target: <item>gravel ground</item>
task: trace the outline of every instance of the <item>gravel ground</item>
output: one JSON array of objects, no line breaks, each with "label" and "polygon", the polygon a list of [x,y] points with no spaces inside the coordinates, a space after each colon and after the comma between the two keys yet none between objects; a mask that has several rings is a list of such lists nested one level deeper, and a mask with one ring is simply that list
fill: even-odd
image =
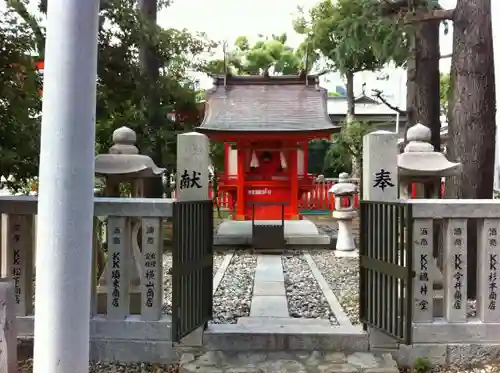
[{"label": "gravel ground", "polygon": [[163,256],[163,297],[164,295],[163,312],[165,314],[172,314],[172,277],[170,272],[172,265],[172,257],[171,253],[166,252]]},{"label": "gravel ground", "polygon": [[338,324],[336,319],[321,289],[308,264],[301,254],[290,255],[282,256],[282,259],[289,313],[290,317],[301,318],[328,319],[334,325]]},{"label": "gravel ground", "polygon": [[321,252],[311,252],[311,255],[322,274],[343,307],[352,324],[359,324],[359,270],[359,258],[341,258],[335,257],[333,251],[323,251]]},{"label": "gravel ground", "polygon": [[217,324],[235,324],[239,317],[249,316],[250,312],[251,300],[253,290],[254,276],[257,260],[257,256],[245,253],[235,253],[215,294],[213,301],[213,318],[212,323]]},{"label": "gravel ground", "polygon": [[214,253],[213,264],[214,268],[213,272],[213,276],[215,276],[223,261],[225,257],[225,253]]},{"label": "gravel ground", "polygon": [[[90,365],[89,373],[178,373],[178,364],[164,365],[159,365],[142,363],[134,364],[106,363],[98,362],[91,362]],[[31,359],[19,362],[19,373],[33,373],[33,362]]]},{"label": "gravel ground", "polygon": [[[163,314],[171,314],[172,300],[172,277],[170,273],[170,270],[172,266],[172,258],[171,253],[166,252],[163,256],[163,289],[164,297]],[[220,253],[214,253],[214,268],[213,275],[215,275],[218,269],[222,263],[225,255]]]},{"label": "gravel ground", "polygon": [[[353,325],[360,323],[359,318],[359,258],[341,258],[335,257],[333,251],[324,251],[322,252],[312,252],[311,254],[317,266],[340,302]],[[476,310],[475,301],[468,301],[468,317],[476,317]]]}]

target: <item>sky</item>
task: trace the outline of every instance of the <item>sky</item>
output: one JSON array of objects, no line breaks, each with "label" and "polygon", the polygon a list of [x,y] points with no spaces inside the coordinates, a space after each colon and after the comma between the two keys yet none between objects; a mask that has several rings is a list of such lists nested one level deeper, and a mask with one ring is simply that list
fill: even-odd
[{"label": "sky", "polygon": [[[259,33],[264,35],[288,33],[290,45],[298,45],[302,38],[293,32],[292,21],[299,6],[309,10],[318,0],[254,0],[243,4],[233,0],[174,0],[173,4],[159,14],[158,22],[165,27],[186,28],[192,31],[201,31],[206,32],[208,36],[216,40],[226,40],[231,41],[240,35],[244,35],[256,37]],[[451,52],[451,34],[442,38],[442,48]],[[440,4],[447,9],[456,6],[456,0],[441,0]]]},{"label": "sky", "polygon": [[[257,38],[259,34],[269,35],[286,32],[288,36],[288,45],[297,46],[303,38],[292,30],[292,22],[299,6],[306,10],[312,7],[319,0],[254,0],[243,4],[233,0],[174,0],[173,4],[159,14],[158,23],[165,27],[185,28],[191,31],[205,32],[213,40],[226,40],[231,44],[239,35],[245,35],[251,38]],[[450,27],[448,35],[444,35],[443,27],[440,42],[442,55],[452,53],[452,27]],[[440,5],[447,9],[456,6],[456,0],[440,0]],[[450,59],[443,59],[441,63],[441,71],[449,71],[450,65]]]},{"label": "sky", "polygon": [[[232,0],[173,0],[173,4],[159,13],[157,22],[162,26],[188,30],[192,32],[205,32],[210,39],[218,41],[226,40],[231,44],[238,36],[243,35],[255,40],[259,34],[266,35],[287,33],[288,39],[287,44],[297,47],[302,40],[302,36],[295,33],[292,28],[292,22],[297,12],[297,8],[301,7],[306,11],[316,4],[319,0],[254,0],[242,3]],[[444,29],[442,26],[440,42],[442,56],[452,52],[452,27],[450,23],[449,33],[444,36]],[[375,74],[367,73],[357,78],[356,91],[361,91],[362,82],[368,80],[373,81],[377,84]],[[329,89],[340,83],[341,78],[332,74],[328,79],[330,83],[323,82],[322,85]],[[388,70],[392,82],[402,80],[405,72]],[[203,88],[209,88],[212,84],[210,78],[196,74]],[[451,59],[440,60],[440,67],[442,72],[449,72]],[[456,0],[439,0],[442,8],[453,8],[456,4]],[[30,0],[30,10],[35,11],[38,0]],[[400,88],[396,88],[394,94],[398,95],[402,93]],[[5,7],[5,2],[0,0],[0,9]]]}]

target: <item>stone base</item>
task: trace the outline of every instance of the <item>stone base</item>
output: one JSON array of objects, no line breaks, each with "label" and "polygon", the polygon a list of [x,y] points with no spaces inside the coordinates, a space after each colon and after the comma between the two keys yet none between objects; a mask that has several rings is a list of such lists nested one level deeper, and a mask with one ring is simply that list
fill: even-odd
[{"label": "stone base", "polygon": [[[98,315],[90,318],[90,360],[106,362],[137,363],[146,362],[160,364],[167,364],[175,362],[178,356],[171,342],[171,319],[168,315],[157,321],[144,321],[138,316],[134,315],[122,320],[109,320],[103,315]],[[34,316],[17,317],[17,328],[19,338],[27,342],[34,341]]]},{"label": "stone base", "polygon": [[234,351],[246,351],[250,350],[259,351],[286,351],[317,350],[351,352],[368,351],[368,335],[361,328],[336,326],[326,327],[322,325],[305,325],[295,324],[281,324],[255,323],[251,325],[239,324],[218,324],[210,325],[204,334],[204,344],[207,349],[211,350]]},{"label": "stone base", "polygon": [[147,362],[153,364],[170,364],[178,361],[178,354],[172,345],[172,342],[160,341],[128,340],[118,340],[100,339],[100,340],[90,340],[90,360],[104,362],[137,363],[142,363]]},{"label": "stone base", "polygon": [[397,365],[390,354],[357,353],[349,354],[339,352],[313,351],[290,351],[270,352],[248,351],[240,353],[233,353],[218,351],[209,351],[198,357],[193,354],[182,354],[179,373],[227,373],[232,372],[245,373],[270,372],[331,373],[399,373]]},{"label": "stone base", "polygon": [[[290,246],[300,246],[305,247],[314,246],[331,247],[331,240],[328,235],[320,234],[315,224],[308,220],[287,220],[284,224],[284,231],[286,244]],[[224,220],[218,227],[214,240],[214,245],[219,246],[252,246],[252,221],[244,221]],[[281,221],[275,220],[269,221],[258,221],[257,224],[281,224]]]},{"label": "stone base", "polygon": [[463,366],[467,367],[474,366],[479,366],[499,361],[497,360],[500,355],[500,343],[496,344],[492,343],[476,344],[415,344],[409,346],[405,345],[401,345],[396,349],[391,349],[371,348],[370,350],[376,352],[390,352],[401,367],[411,368],[417,358],[425,358],[434,366]]}]

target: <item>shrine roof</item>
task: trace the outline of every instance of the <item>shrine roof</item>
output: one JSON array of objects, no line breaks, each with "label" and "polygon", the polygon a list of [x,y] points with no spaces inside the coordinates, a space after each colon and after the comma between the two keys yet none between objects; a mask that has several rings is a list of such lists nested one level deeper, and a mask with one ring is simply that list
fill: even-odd
[{"label": "shrine roof", "polygon": [[222,131],[231,132],[306,132],[313,131],[332,132],[339,128],[332,124],[327,112],[327,92],[317,84],[317,76],[307,76],[307,85],[305,76],[292,75],[294,76],[231,76],[214,78],[214,88],[207,93],[205,114],[204,119],[198,130],[202,132]]}]

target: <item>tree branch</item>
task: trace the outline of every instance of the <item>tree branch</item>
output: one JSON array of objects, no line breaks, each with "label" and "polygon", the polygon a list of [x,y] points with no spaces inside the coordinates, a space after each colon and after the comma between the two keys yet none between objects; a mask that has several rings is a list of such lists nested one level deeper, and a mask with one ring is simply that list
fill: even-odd
[{"label": "tree branch", "polygon": [[[414,23],[432,21],[437,21],[452,20],[455,9],[434,9],[430,10],[424,9],[427,5],[426,1],[422,0],[413,0],[411,5],[412,9],[409,9],[409,4],[408,0],[396,0],[392,1],[384,0],[381,10],[383,16],[392,16],[396,15],[403,16],[408,16],[404,23]],[[411,11],[419,8],[426,11],[421,14],[411,14]]]},{"label": "tree branch", "polygon": [[408,16],[404,23],[416,23],[423,22],[436,21],[453,20],[455,9],[436,9],[420,15],[414,15]]},{"label": "tree branch", "polygon": [[391,109],[397,112],[402,115],[404,115],[407,113],[406,112],[398,107],[391,104],[384,98],[382,96],[382,91],[375,89],[373,89],[372,92],[374,93],[374,97],[378,98],[381,102]]}]

